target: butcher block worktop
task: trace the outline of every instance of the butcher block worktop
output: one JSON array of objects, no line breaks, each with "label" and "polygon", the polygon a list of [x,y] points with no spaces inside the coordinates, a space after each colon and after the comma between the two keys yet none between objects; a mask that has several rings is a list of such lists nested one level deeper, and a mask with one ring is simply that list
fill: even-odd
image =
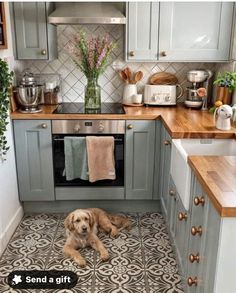
[{"label": "butcher block worktop", "polygon": [[42,106],[43,110],[41,113],[29,114],[23,114],[16,111],[11,114],[11,119],[83,119],[114,119],[137,120],[149,120],[162,119],[163,122],[172,138],[236,138],[236,122],[230,131],[221,131],[214,128],[213,115],[207,112],[196,110],[188,109],[182,106],[174,107],[124,107],[125,111],[125,114],[53,114],[53,112],[56,108],[56,106]]},{"label": "butcher block worktop", "polygon": [[188,162],[202,186],[205,191],[208,195],[221,217],[236,217],[236,156],[188,156]]}]

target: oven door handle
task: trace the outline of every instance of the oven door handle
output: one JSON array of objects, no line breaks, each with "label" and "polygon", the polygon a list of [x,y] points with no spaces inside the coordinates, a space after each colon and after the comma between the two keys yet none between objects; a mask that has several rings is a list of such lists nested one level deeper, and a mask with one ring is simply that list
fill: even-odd
[{"label": "oven door handle", "polygon": [[[64,141],[64,138],[53,138],[53,141]],[[115,141],[123,142],[122,141],[124,140],[120,139],[115,139]]]}]

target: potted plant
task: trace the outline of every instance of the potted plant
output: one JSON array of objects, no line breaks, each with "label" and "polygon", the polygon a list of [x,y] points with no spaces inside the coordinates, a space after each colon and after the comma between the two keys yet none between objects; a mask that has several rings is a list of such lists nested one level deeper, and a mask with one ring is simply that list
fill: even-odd
[{"label": "potted plant", "polygon": [[226,72],[224,73],[219,73],[214,83],[218,85],[217,92],[217,96],[216,100],[222,101],[224,105],[225,104],[231,104],[231,96],[233,91],[236,87],[236,72]]},{"label": "potted plant", "polygon": [[85,75],[87,79],[87,85],[85,89],[85,109],[99,109],[101,106],[101,89],[98,83],[98,79],[100,75],[104,72],[108,64],[108,60],[115,45],[112,41],[110,41],[107,35],[103,38],[97,37],[91,37],[89,40],[86,36],[85,32],[81,31],[79,35],[75,35],[71,41],[69,41],[66,47],[72,59],[78,67]]},{"label": "potted plant", "polygon": [[9,72],[8,64],[0,58],[0,160],[5,160],[4,158],[9,148],[7,145],[7,142],[5,134],[7,125],[10,122],[7,122],[9,106],[9,88],[11,84],[13,75],[13,72]]}]

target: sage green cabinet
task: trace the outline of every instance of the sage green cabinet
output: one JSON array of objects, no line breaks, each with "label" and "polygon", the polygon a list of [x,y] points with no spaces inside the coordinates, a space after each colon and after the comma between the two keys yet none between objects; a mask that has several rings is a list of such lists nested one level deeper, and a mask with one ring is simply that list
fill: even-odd
[{"label": "sage green cabinet", "polygon": [[56,27],[52,25],[47,22],[47,16],[52,12],[54,8],[54,4],[49,2],[12,2],[10,7],[12,23],[13,39],[15,58],[21,60],[34,59],[41,60],[45,60],[52,59],[57,57],[57,42]]},{"label": "sage green cabinet", "polygon": [[125,179],[126,199],[153,199],[153,189],[154,167],[155,136],[155,121],[141,120],[126,120],[126,134],[125,157]]},{"label": "sage green cabinet", "polygon": [[54,201],[54,189],[53,166],[52,149],[51,126],[51,121],[47,120],[14,120],[14,135],[16,158],[18,182],[20,201]]},{"label": "sage green cabinet", "polygon": [[[232,34],[234,10],[234,2],[160,2],[160,24],[159,39],[160,61],[189,61],[226,61],[230,59],[231,40]],[[200,19],[195,16],[199,15]]]},{"label": "sage green cabinet", "polygon": [[130,61],[156,61],[158,58],[158,35],[159,13],[159,2],[128,2],[127,5],[127,14],[128,18],[127,27],[127,38],[126,59]]},{"label": "sage green cabinet", "polygon": [[165,217],[167,213],[167,203],[169,195],[169,186],[170,172],[171,152],[171,138],[168,132],[163,124],[161,125],[160,144],[160,162],[159,183],[159,191],[162,209],[164,214]]},{"label": "sage green cabinet", "polygon": [[233,38],[234,14],[235,2],[129,2],[127,5],[127,26],[126,49],[126,60],[129,61],[169,61],[179,62],[184,61],[207,61],[214,62],[227,61],[231,59],[231,46]]}]

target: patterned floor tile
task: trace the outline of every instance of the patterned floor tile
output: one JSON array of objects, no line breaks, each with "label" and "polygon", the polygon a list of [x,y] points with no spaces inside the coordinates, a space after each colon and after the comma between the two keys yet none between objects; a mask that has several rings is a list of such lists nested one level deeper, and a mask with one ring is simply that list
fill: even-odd
[{"label": "patterned floor tile", "polygon": [[[144,214],[126,214],[132,220],[132,227],[130,231],[122,231],[117,238],[112,238],[108,235],[99,232],[100,238],[109,251],[110,257],[109,261],[105,262],[101,261],[97,252],[89,248],[81,249],[81,254],[86,258],[87,264],[86,268],[81,269],[74,261],[64,256],[62,250],[65,240],[64,220],[67,214],[43,214],[25,215],[22,221],[18,227],[0,260],[0,292],[38,293],[121,293],[179,293],[184,292],[181,276],[179,275],[174,253],[168,235],[164,219],[159,213],[146,213]],[[78,283],[74,288],[65,290],[14,290],[9,287],[7,283],[7,277],[10,272],[14,270],[31,270],[29,269],[44,270],[42,269],[50,270],[54,269],[59,270],[70,270],[74,272],[78,275]]]}]

